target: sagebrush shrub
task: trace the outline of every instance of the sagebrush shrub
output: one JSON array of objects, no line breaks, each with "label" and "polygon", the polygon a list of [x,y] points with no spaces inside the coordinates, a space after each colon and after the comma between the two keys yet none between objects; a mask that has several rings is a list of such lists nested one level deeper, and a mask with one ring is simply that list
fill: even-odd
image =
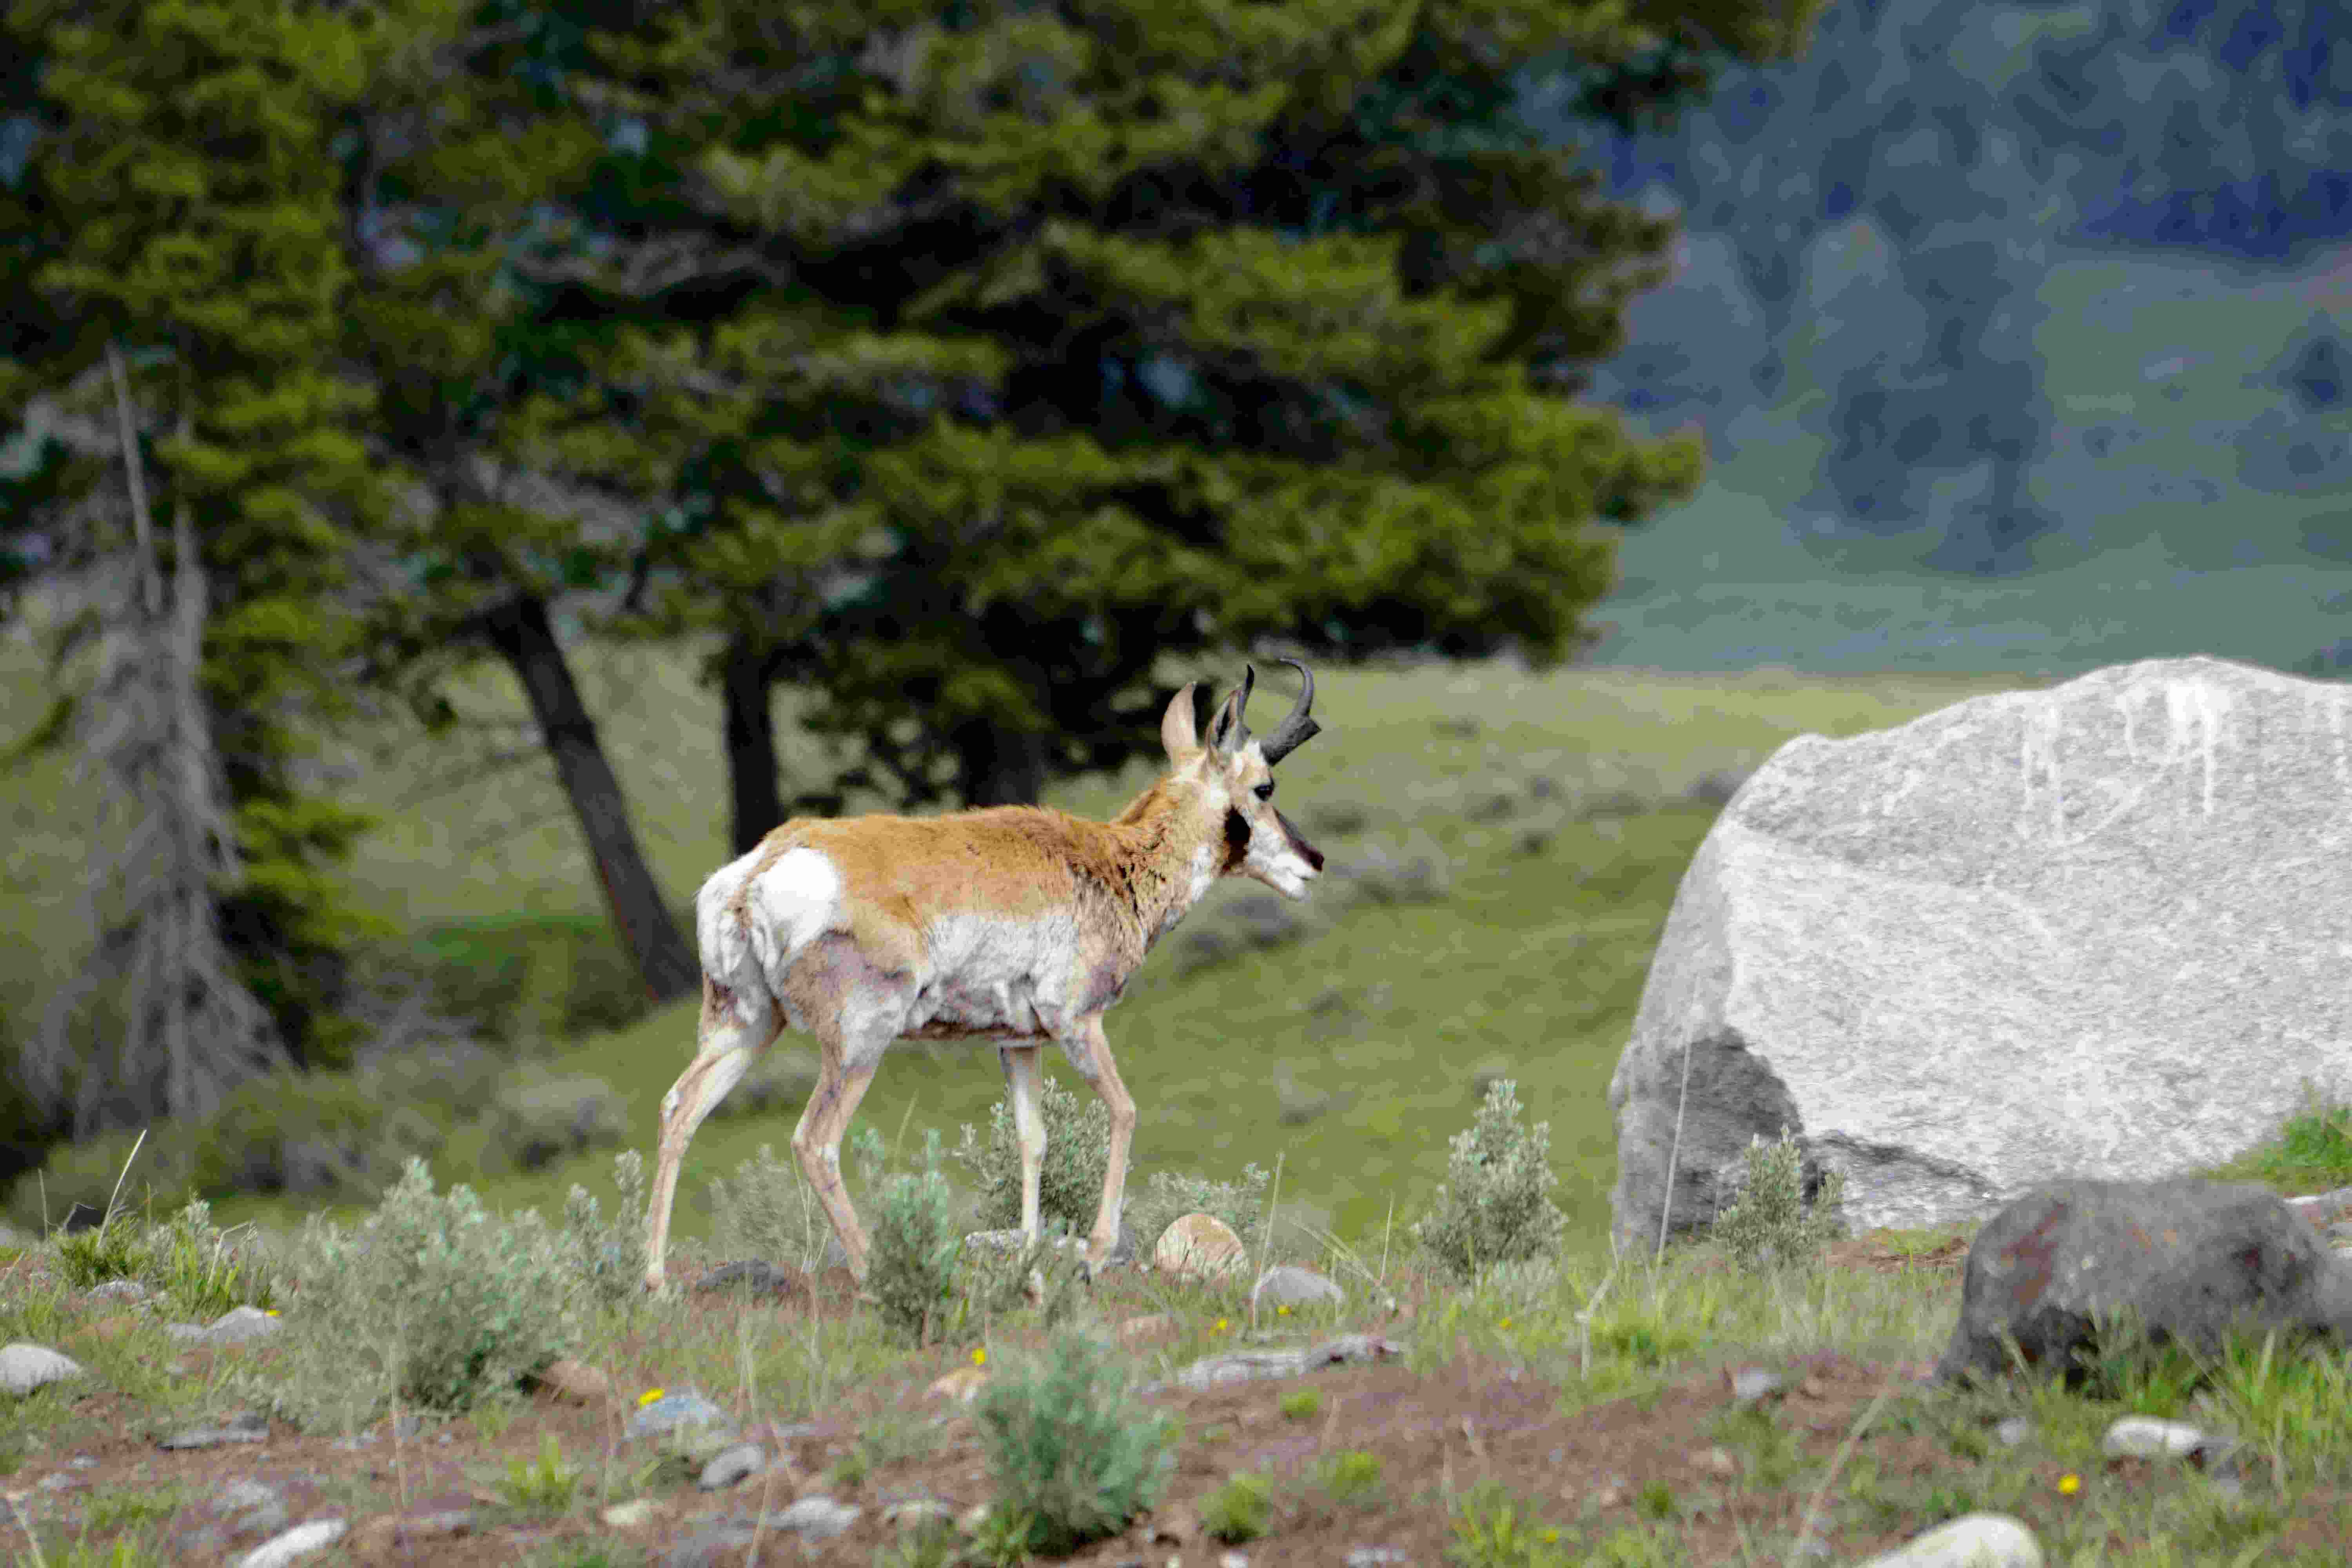
[{"label": "sagebrush shrub", "polygon": [[815,1270],[824,1256],[825,1242],[832,1235],[830,1225],[795,1165],[778,1159],[770,1144],[761,1143],[753,1158],[739,1163],[732,1179],[714,1177],[709,1187],[713,1219],[712,1242],[720,1258],[756,1258]]},{"label": "sagebrush shrub", "polygon": [[1565,1218],[1549,1195],[1558,1181],[1549,1163],[1549,1122],[1523,1125],[1515,1080],[1500,1079],[1490,1085],[1471,1127],[1449,1140],[1448,1181],[1437,1193],[1433,1211],[1412,1226],[1410,1233],[1427,1256],[1465,1279],[1489,1267],[1557,1254]]},{"label": "sagebrush shrub", "polygon": [[506,1216],[492,1215],[467,1186],[437,1196],[424,1162],[418,1159],[369,1215],[352,1230],[313,1215],[289,1252],[278,1407],[305,1425],[357,1427],[383,1414],[394,1404],[458,1412],[512,1394],[524,1377],[581,1347],[588,1293],[565,1244],[531,1209]]},{"label": "sagebrush shrub", "polygon": [[617,1201],[609,1222],[602,1215],[600,1201],[576,1183],[568,1191],[560,1238],[572,1270],[593,1300],[605,1307],[630,1307],[640,1301],[646,1194],[642,1154],[631,1149],[615,1156],[613,1171]]},{"label": "sagebrush shrub", "polygon": [[1173,1429],[1168,1415],[1141,1405],[1129,1393],[1126,1371],[1116,1352],[1084,1334],[1057,1334],[1039,1357],[1017,1363],[988,1381],[974,1402],[973,1414],[995,1480],[997,1518],[1027,1521],[1028,1551],[1062,1555],[1087,1542],[1116,1533],[1156,1501],[1173,1470]]},{"label": "sagebrush shrub", "polygon": [[1784,1127],[1777,1142],[1768,1143],[1759,1136],[1753,1136],[1744,1156],[1744,1175],[1735,1202],[1714,1222],[1713,1233],[1742,1271],[1758,1272],[1775,1267],[1806,1267],[1817,1261],[1829,1242],[1841,1233],[1838,1214],[1843,1199],[1843,1175],[1832,1171],[1822,1178],[1811,1212],[1806,1206],[1801,1150]]},{"label": "sagebrush shrub", "polygon": [[[1082,1098],[1041,1074],[1040,1110],[1046,1136],[1040,1177],[1040,1224],[1060,1218],[1077,1234],[1087,1234],[1094,1223],[1108,1164],[1109,1125],[1108,1110],[1095,1095]],[[988,1135],[983,1142],[971,1124],[965,1124],[952,1156],[977,1192],[977,1220],[985,1228],[1012,1228],[1021,1224],[1021,1165],[1016,1130],[1008,1100],[999,1100],[991,1109]]]},{"label": "sagebrush shrub", "polygon": [[866,1287],[886,1324],[896,1333],[919,1346],[928,1345],[946,1318],[955,1297],[957,1266],[963,1244],[950,1184],[940,1169],[940,1143],[937,1131],[926,1131],[921,1171],[880,1175],[882,1142],[870,1127],[860,1131],[858,1147],[876,1189]]}]

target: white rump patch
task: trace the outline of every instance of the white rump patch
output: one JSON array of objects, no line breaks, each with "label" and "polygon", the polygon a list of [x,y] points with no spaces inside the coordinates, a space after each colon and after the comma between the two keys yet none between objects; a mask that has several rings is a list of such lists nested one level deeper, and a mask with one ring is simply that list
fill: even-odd
[{"label": "white rump patch", "polygon": [[801,950],[831,927],[839,911],[842,880],[835,866],[819,851],[805,847],[790,849],[752,882],[746,906],[751,921],[752,943],[763,971],[775,985]]},{"label": "white rump patch", "polygon": [[[704,971],[710,979],[736,993],[739,1000],[772,995],[784,967],[797,952],[830,927],[838,911],[841,879],[834,866],[817,850],[802,847],[787,851],[754,879],[762,851],[756,850],[724,866],[704,881],[697,895],[697,931]],[[742,921],[730,915],[730,906],[749,881]]]}]

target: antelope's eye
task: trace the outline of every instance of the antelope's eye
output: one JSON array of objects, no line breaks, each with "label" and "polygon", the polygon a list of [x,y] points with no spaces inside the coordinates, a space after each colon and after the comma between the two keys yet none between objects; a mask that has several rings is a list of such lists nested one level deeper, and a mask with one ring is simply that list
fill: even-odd
[{"label": "antelope's eye", "polygon": [[1254,794],[1261,801],[1270,800],[1275,792],[1275,784],[1270,780],[1260,784],[1255,787]]}]

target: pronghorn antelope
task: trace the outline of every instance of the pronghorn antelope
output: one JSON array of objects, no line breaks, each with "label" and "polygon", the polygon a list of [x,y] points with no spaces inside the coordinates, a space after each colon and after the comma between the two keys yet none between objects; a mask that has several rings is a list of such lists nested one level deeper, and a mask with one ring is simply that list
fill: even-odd
[{"label": "pronghorn antelope", "polygon": [[696,900],[703,987],[696,1057],[662,1100],[660,1141],[648,1217],[646,1288],[662,1287],[668,1223],[681,1163],[694,1131],[787,1024],[817,1038],[821,1073],[792,1140],[798,1164],[824,1208],[857,1277],[865,1277],[868,1243],[841,1181],[837,1151],[887,1046],[898,1038],[996,1040],[1007,1079],[1022,1163],[1024,1234],[1039,1235],[1039,1178],[1045,1137],[1039,1103],[1040,1049],[1051,1040],[1108,1107],[1111,1135],[1103,1192],[1087,1252],[1091,1265],[1106,1261],[1116,1239],[1135,1114],[1100,1022],[1150,949],[1222,875],[1245,874],[1298,900],[1324,860],[1274,806],[1273,766],[1316,733],[1311,673],[1289,659],[1303,678],[1297,704],[1272,733],[1253,739],[1243,717],[1255,677],[1251,668],[1216,711],[1204,742],[1196,730],[1193,683],[1176,692],[1160,725],[1170,770],[1107,824],[1032,805],[967,810],[929,819],[886,816],[789,821],[703,883]]}]

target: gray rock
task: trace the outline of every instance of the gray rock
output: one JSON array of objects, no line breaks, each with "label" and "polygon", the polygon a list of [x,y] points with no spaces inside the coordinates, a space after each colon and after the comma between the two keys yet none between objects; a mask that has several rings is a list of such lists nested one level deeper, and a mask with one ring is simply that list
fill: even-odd
[{"label": "gray rock", "polygon": [[115,1279],[103,1281],[90,1288],[87,1294],[92,1300],[105,1300],[134,1303],[146,1300],[152,1293],[144,1284],[131,1279]]},{"label": "gray rock", "polygon": [[2146,1416],[2127,1416],[2114,1421],[2103,1437],[2102,1450],[2107,1457],[2185,1458],[2211,1440],[2201,1429],[2187,1423]]},{"label": "gray rock", "polygon": [[283,1321],[250,1305],[234,1308],[204,1329],[201,1342],[216,1346],[243,1344],[283,1332]]},{"label": "gray rock", "polygon": [[682,1428],[695,1426],[731,1429],[731,1423],[723,1410],[695,1391],[684,1390],[665,1396],[641,1407],[629,1419],[625,1430],[627,1436],[635,1437],[673,1432]]},{"label": "gray rock", "polygon": [[772,1529],[797,1531],[808,1542],[821,1542],[834,1538],[847,1530],[863,1512],[859,1507],[843,1504],[825,1496],[812,1496],[799,1500],[770,1519]]},{"label": "gray rock", "polygon": [[231,1445],[264,1442],[268,1436],[267,1418],[257,1412],[239,1412],[217,1426],[187,1429],[161,1439],[158,1447],[169,1450],[194,1450]]},{"label": "gray rock", "polygon": [[698,1479],[698,1488],[707,1491],[723,1489],[736,1485],[762,1469],[767,1462],[767,1452],[757,1443],[737,1443],[723,1449],[704,1464]]},{"label": "gray rock", "polygon": [[708,1271],[697,1280],[692,1289],[696,1295],[730,1289],[750,1295],[805,1295],[808,1290],[807,1278],[796,1269],[782,1268],[763,1260],[752,1259],[727,1263]]},{"label": "gray rock", "polygon": [[1346,1558],[1347,1568],[1386,1568],[1390,1565],[1405,1564],[1411,1560],[1402,1549],[1385,1546],[1360,1546],[1350,1548]]},{"label": "gray rock", "polygon": [[2147,1180],[2221,1163],[2272,1133],[2312,1084],[2330,1098],[2352,1098],[2352,992],[2340,980],[2352,942],[2352,886],[2337,871],[2352,850],[2352,812],[2346,811],[2352,689],[2203,658],[2113,667],[2053,689],[1971,699],[1895,729],[1839,740],[1805,735],[1783,745],[1726,806],[1684,878],[1610,1089],[1621,1163],[1612,1207],[1618,1242],[1635,1247],[1712,1223],[1751,1136],[1799,1138],[1811,1182],[1832,1168],[1844,1174],[1847,1226],[1929,1227],[1980,1216],[2037,1183],[2077,1174]]},{"label": "gray rock", "polygon": [[285,1529],[289,1513],[280,1494],[273,1488],[253,1480],[239,1480],[224,1489],[211,1502],[211,1512],[226,1522],[232,1534],[273,1534]]},{"label": "gray rock", "polygon": [[168,1337],[182,1343],[197,1343],[205,1341],[208,1331],[205,1325],[184,1322],[170,1322],[163,1326]]},{"label": "gray rock", "polygon": [[2032,1532],[2022,1521],[2006,1514],[1975,1513],[1957,1519],[1928,1531],[1891,1552],[1869,1559],[1858,1568],[2042,1568],[2044,1557]]},{"label": "gray rock", "polygon": [[1938,1379],[1997,1375],[2011,1365],[2006,1342],[2012,1340],[2026,1363],[2072,1374],[2080,1355],[2095,1349],[2104,1324],[2118,1314],[2129,1314],[2152,1339],[2176,1341],[2211,1354],[2232,1325],[2352,1335],[2352,1268],[2330,1254],[2310,1224],[2263,1186],[2184,1179],[2154,1183],[2064,1182],[2040,1188],[2002,1210],[1974,1238],[1964,1268],[1960,1320],[1935,1373]]},{"label": "gray rock", "polygon": [[1283,1265],[1268,1269],[1253,1289],[1252,1305],[1265,1310],[1284,1304],[1295,1307],[1326,1304],[1337,1306],[1345,1303],[1345,1291],[1333,1281],[1315,1271],[1294,1266]]},{"label": "gray rock", "polygon": [[337,1519],[312,1521],[289,1531],[237,1559],[234,1568],[282,1568],[324,1549],[341,1538],[347,1529],[346,1521]]},{"label": "gray rock", "polygon": [[[718,1568],[719,1564],[740,1563],[761,1531],[751,1521],[730,1519],[704,1524],[677,1542],[661,1559],[664,1568]],[[772,1520],[766,1538],[773,1540]]]},{"label": "gray rock", "polygon": [[1996,1441],[2005,1447],[2018,1447],[2030,1440],[2033,1434],[2033,1426],[2028,1419],[2021,1416],[2010,1416],[1998,1423],[1994,1428],[1993,1435]]},{"label": "gray rock", "polygon": [[952,1525],[955,1513],[952,1505],[938,1498],[918,1497],[893,1502],[885,1508],[883,1517],[884,1522],[901,1529],[914,1529],[931,1524]]},{"label": "gray rock", "polygon": [[1376,1362],[1382,1357],[1402,1353],[1403,1345],[1377,1334],[1349,1334],[1309,1347],[1271,1348],[1227,1352],[1198,1361],[1179,1371],[1170,1381],[1147,1385],[1141,1392],[1149,1393],[1171,1384],[1197,1392],[1234,1383],[1297,1375],[1350,1362]]},{"label": "gray rock", "polygon": [[1739,1368],[1729,1373],[1735,1408],[1752,1406],[1784,1393],[1789,1383],[1782,1373],[1767,1368],[1751,1366]]},{"label": "gray rock", "polygon": [[86,1375],[85,1369],[71,1359],[48,1348],[17,1342],[0,1348],[0,1392],[23,1395],[61,1380]]}]

